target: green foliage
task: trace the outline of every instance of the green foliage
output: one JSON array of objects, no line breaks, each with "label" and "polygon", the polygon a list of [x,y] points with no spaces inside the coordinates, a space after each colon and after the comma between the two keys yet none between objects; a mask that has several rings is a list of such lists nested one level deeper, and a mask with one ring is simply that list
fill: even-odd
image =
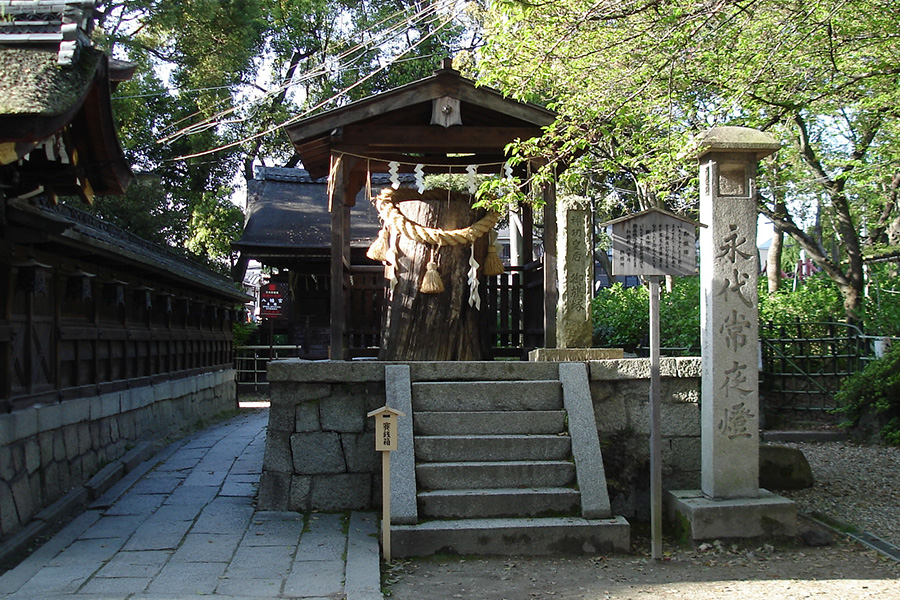
[{"label": "green foliage", "polygon": [[[598,3],[591,0],[565,0],[538,3],[502,0],[491,2],[483,16],[487,43],[476,66],[481,80],[519,99],[543,102],[560,114],[539,142],[524,142],[517,150],[521,156],[541,156],[552,172],[561,164],[571,164],[568,184],[587,186],[576,193],[616,199],[615,209],[627,212],[663,204],[679,213],[692,210],[698,201],[696,155],[690,141],[713,125],[739,125],[767,130],[785,144],[773,159],[778,176],[760,178],[760,209],[785,229],[839,286],[847,318],[856,318],[862,279],[861,248],[883,232],[892,175],[900,155],[895,19],[884,0],[784,2],[780,0],[705,2],[694,0],[636,3]],[[814,217],[822,227],[811,236],[804,230]],[[777,210],[779,199],[787,209]]]},{"label": "green foliage", "polygon": [[[649,290],[643,286],[627,288],[618,283],[610,287],[600,290],[592,302],[592,318],[594,333],[594,344],[601,347],[623,347],[632,352],[636,347],[649,345]],[[660,345],[669,348],[691,348],[697,352],[700,344],[699,313],[699,276],[676,278],[671,293],[661,290],[660,299]]]},{"label": "green foliage", "polygon": [[767,293],[765,281],[761,279],[759,291],[759,323],[788,324],[798,322],[837,322],[843,320],[844,311],[840,292],[834,282],[823,274],[819,273],[806,278],[798,287],[796,291],[792,291],[791,281],[785,280],[777,293],[771,296]]},{"label": "green foliage", "polygon": [[248,345],[253,337],[256,333],[259,325],[256,323],[240,321],[233,322],[233,345],[236,347]]},{"label": "green foliage", "polygon": [[863,370],[846,379],[835,399],[842,405],[839,410],[846,418],[843,426],[852,428],[857,427],[868,429],[873,421],[883,443],[900,447],[900,344],[882,358],[872,362]]},{"label": "green foliage", "polygon": [[622,347],[632,351],[635,347],[646,343],[649,333],[649,296],[647,288],[643,287],[624,288],[619,282],[610,287],[600,290],[592,302],[593,343],[600,347]]}]

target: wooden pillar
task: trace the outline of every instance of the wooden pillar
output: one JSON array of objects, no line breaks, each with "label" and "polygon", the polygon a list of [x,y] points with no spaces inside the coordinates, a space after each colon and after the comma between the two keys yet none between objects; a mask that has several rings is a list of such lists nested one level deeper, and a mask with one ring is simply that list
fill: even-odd
[{"label": "wooden pillar", "polygon": [[330,200],[331,224],[331,342],[330,359],[335,360],[346,360],[349,356],[349,343],[347,316],[348,286],[347,275],[350,265],[350,207],[355,204],[355,197],[361,187],[358,178],[353,179],[351,171],[358,159],[342,155],[339,161],[335,161],[335,172],[330,175],[333,179],[333,196]]},{"label": "wooden pillar", "polygon": [[557,276],[557,258],[556,254],[557,236],[556,207],[556,190],[554,182],[541,189],[544,202],[544,307],[544,347],[553,348],[557,347],[556,332],[556,313],[558,297]]}]

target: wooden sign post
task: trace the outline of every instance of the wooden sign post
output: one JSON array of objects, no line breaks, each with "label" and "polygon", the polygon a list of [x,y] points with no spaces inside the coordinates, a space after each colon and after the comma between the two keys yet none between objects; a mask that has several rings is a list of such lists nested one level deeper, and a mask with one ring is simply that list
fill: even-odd
[{"label": "wooden sign post", "polygon": [[367,413],[367,417],[375,417],[375,450],[382,453],[382,478],[383,482],[382,501],[383,505],[382,522],[382,544],[383,554],[386,561],[391,561],[390,518],[391,513],[390,506],[390,453],[398,448],[398,428],[397,417],[406,415],[402,412],[385,406]]},{"label": "wooden sign post", "polygon": [[650,299],[649,306],[651,380],[650,385],[650,446],[652,558],[662,559],[662,478],[661,455],[660,345],[659,324],[659,285],[661,277],[667,275],[692,275],[696,270],[696,228],[703,225],[661,209],[654,208],[602,224],[612,228],[613,257],[612,264],[613,275],[643,275],[649,282]]}]

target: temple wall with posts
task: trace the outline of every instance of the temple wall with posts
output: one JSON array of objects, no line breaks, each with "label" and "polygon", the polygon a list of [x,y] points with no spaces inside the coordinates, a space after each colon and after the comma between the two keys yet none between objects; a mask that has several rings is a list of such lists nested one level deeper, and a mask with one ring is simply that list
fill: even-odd
[{"label": "temple wall with posts", "polygon": [[[271,408],[258,507],[265,510],[334,510],[367,509],[381,504],[381,460],[374,448],[373,421],[365,417],[369,411],[385,405],[385,366],[392,363],[361,361],[305,361],[295,359],[270,362],[269,370]],[[649,498],[649,385],[650,367],[648,358],[588,361],[592,399],[615,515],[646,517]],[[700,484],[700,433],[699,408],[700,360],[695,358],[662,359],[661,372],[663,390],[664,486],[673,489]],[[411,381],[500,381],[517,379],[517,369],[541,370],[543,379],[557,379],[559,362],[527,363],[499,362],[410,362]]]}]

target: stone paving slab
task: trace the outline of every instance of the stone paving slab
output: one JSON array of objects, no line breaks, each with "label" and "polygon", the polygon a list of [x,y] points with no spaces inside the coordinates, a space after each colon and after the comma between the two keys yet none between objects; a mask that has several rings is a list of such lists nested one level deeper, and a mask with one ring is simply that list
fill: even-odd
[{"label": "stone paving slab", "polygon": [[251,600],[263,598],[318,600],[384,600],[380,590],[380,552],[378,542],[378,520],[375,514],[357,512],[345,514],[255,511],[254,506],[263,459],[267,414],[263,410],[243,414],[172,445],[137,469],[141,475],[114,489],[9,572],[0,576],[0,600]]}]

